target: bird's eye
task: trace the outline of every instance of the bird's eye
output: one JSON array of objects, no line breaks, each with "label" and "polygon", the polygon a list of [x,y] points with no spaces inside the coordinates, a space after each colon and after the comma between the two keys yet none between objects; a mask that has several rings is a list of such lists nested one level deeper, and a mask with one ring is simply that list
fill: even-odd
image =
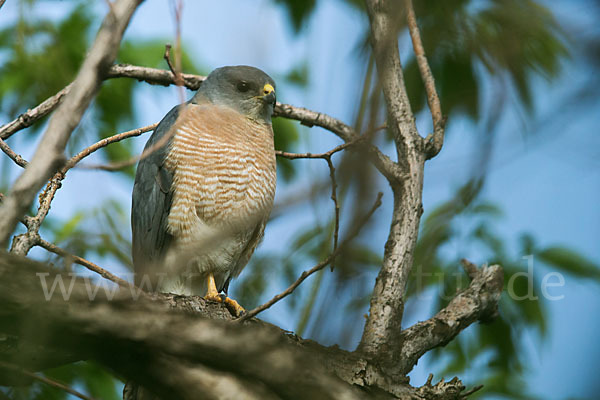
[{"label": "bird's eye", "polygon": [[237,83],[237,87],[238,91],[243,92],[247,92],[249,88],[249,87],[248,83],[244,81],[241,81]]}]

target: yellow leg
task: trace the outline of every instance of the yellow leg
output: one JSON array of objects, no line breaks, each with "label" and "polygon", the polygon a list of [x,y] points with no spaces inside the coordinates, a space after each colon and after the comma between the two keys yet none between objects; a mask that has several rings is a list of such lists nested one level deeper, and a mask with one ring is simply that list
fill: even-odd
[{"label": "yellow leg", "polygon": [[222,299],[218,292],[213,274],[212,273],[208,275],[207,282],[207,292],[204,298],[211,301],[222,302]]},{"label": "yellow leg", "polygon": [[245,313],[245,309],[235,300],[224,296],[222,298],[217,289],[215,281],[213,274],[209,274],[207,280],[207,294],[203,297],[207,300],[219,302],[224,302],[226,306],[230,312],[233,316],[238,317]]}]

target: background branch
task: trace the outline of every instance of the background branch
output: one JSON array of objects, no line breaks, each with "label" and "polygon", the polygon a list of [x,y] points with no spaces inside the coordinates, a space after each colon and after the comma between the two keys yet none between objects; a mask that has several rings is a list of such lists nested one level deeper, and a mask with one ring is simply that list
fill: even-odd
[{"label": "background branch", "polygon": [[93,398],[85,395],[58,381],[42,376],[37,375],[28,371],[6,362],[0,361],[0,368],[6,369],[28,377],[64,391],[74,396],[84,400],[94,400]]},{"label": "background branch", "polygon": [[367,214],[362,218],[356,226],[356,229],[352,232],[350,234],[339,247],[335,248],[334,250],[327,258],[310,269],[302,272],[299,278],[295,281],[283,292],[275,296],[267,302],[253,309],[239,319],[241,321],[247,320],[255,316],[259,313],[267,309],[279,301],[291,294],[306,278],[330,264],[341,251],[347,243],[351,241],[356,236],[381,204],[382,193],[379,193],[374,204]]}]

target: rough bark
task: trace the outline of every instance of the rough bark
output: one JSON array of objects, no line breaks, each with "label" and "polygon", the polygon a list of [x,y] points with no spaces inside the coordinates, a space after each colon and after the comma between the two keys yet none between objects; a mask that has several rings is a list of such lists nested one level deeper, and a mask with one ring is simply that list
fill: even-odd
[{"label": "rough bark", "polygon": [[[162,295],[142,296],[132,288],[116,288],[112,297],[102,289],[95,292],[94,285],[82,278],[72,278],[62,270],[54,269],[23,257],[2,253],[0,257],[0,318],[0,358],[30,370],[38,370],[82,359],[94,359],[112,369],[121,376],[138,382],[166,398],[174,392],[181,398],[196,398],[199,389],[209,381],[222,382],[206,390],[206,398],[213,398],[211,390],[222,390],[224,394],[231,394],[230,390],[243,390],[249,398],[305,398],[309,395],[318,398],[446,398],[442,397],[423,397],[419,394],[432,388],[413,388],[404,380],[391,377],[359,352],[348,352],[335,347],[324,347],[313,341],[303,339],[257,319],[241,323],[235,321],[224,306],[193,296]],[[406,353],[401,356],[411,368],[420,355],[431,348],[444,344],[473,321],[493,316],[502,287],[500,267],[489,267],[478,271],[469,287],[431,320],[419,323],[403,332]],[[39,274],[43,274],[50,288],[56,275],[61,275],[67,288],[74,279],[70,296],[65,300],[59,290],[46,299]],[[12,374],[0,371],[0,383],[20,383]],[[465,389],[457,379],[450,390],[445,382],[444,395]],[[92,301],[88,293],[97,293]]]},{"label": "rough bark", "polygon": [[399,4],[394,2],[370,0],[367,5],[371,26],[371,38],[379,79],[383,90],[388,112],[388,125],[394,136],[398,158],[397,163],[403,175],[389,181],[394,195],[393,215],[388,239],[385,246],[384,259],[382,267],[377,278],[371,301],[369,315],[363,333],[360,349],[380,361],[384,367],[389,369],[389,373],[396,374],[393,356],[402,347],[401,328],[405,289],[413,263],[413,255],[417,240],[422,206],[421,202],[425,156],[423,141],[417,130],[405,87],[398,49],[398,18],[401,14]]}]

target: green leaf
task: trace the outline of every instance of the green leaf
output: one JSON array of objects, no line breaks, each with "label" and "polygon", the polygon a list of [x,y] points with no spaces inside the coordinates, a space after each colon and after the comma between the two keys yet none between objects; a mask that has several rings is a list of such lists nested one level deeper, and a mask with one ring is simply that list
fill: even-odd
[{"label": "green leaf", "polygon": [[538,252],[537,255],[543,262],[555,267],[564,272],[577,277],[586,278],[592,278],[600,282],[600,266],[593,262],[574,250],[563,247],[556,246],[554,247],[549,247]]},{"label": "green leaf", "polygon": [[293,69],[286,75],[285,79],[289,82],[303,87],[308,84],[309,77],[309,73],[308,64],[305,62]]},{"label": "green leaf", "polygon": [[275,0],[275,2],[283,5],[286,9],[288,13],[289,18],[296,33],[298,33],[304,25],[306,21],[314,9],[316,5],[316,0]]},{"label": "green leaf", "polygon": [[74,233],[79,226],[82,221],[85,217],[85,214],[80,211],[79,212],[75,212],[73,216],[62,225],[61,227],[54,231],[54,240],[57,244],[63,242],[72,237]]},{"label": "green leaf", "polygon": [[[285,118],[274,118],[272,122],[274,133],[274,141],[276,150],[289,151],[298,140],[299,138],[298,127],[298,123]],[[289,181],[296,176],[297,169],[294,160],[289,160],[278,156],[277,161],[278,174],[282,177],[283,181]]]}]

